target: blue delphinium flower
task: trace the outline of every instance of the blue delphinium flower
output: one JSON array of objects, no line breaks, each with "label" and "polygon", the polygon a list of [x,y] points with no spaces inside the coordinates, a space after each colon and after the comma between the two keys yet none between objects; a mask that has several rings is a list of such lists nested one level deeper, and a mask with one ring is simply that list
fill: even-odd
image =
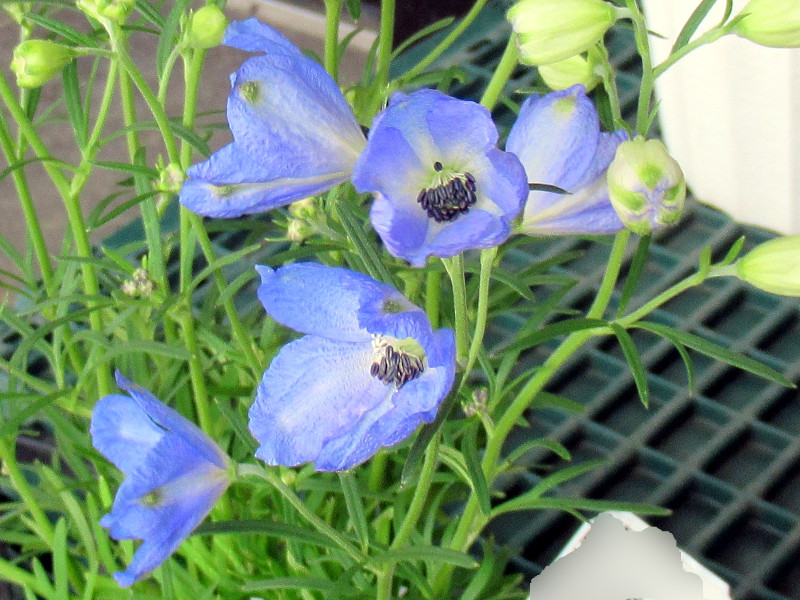
[{"label": "blue delphinium flower", "polygon": [[113,575],[122,588],[132,585],[167,559],[206,516],[230,483],[229,459],[209,437],[188,420],[162,403],[150,392],[127,380],[117,371],[117,384],[130,395],[113,394],[103,397],[94,407],[90,429],[93,445],[122,471],[126,476],[115,497],[111,512],[102,517],[100,523],[116,539],[143,539],[126,570]]},{"label": "blue delphinium flower", "polygon": [[434,90],[421,90],[408,95],[398,92],[392,95],[388,107],[374,119],[365,150],[355,164],[352,181],[358,192],[375,192],[375,200],[370,213],[371,222],[391,254],[406,260],[415,266],[423,266],[428,256],[450,257],[472,248],[490,248],[504,242],[510,233],[512,220],[518,215],[528,192],[526,175],[517,157],[496,148],[498,133],[487,109],[473,102],[458,100]]},{"label": "blue delphinium flower", "polygon": [[275,269],[256,267],[262,279],[257,295],[272,319],[307,335],[284,346],[264,374],[249,414],[249,428],[261,445],[255,455],[270,465],[293,466],[312,461],[317,471],[349,470],[372,456],[379,448],[396,444],[409,436],[422,423],[434,420],[438,407],[452,386],[455,370],[455,342],[451,329],[433,331],[426,314],[390,285],[380,283],[365,275],[341,268],[328,267],[313,263],[298,263]]},{"label": "blue delphinium flower", "polygon": [[228,218],[265,211],[323,192],[349,179],[355,161],[365,144],[365,138],[349,106],[335,82],[319,64],[307,57],[281,34],[254,19],[229,24],[222,44],[247,51],[264,53],[247,61],[231,77],[232,90],[227,103],[227,117],[234,141],[213,154],[209,159],[190,168],[187,173],[188,178],[180,193],[180,202],[193,212],[207,216]]},{"label": "blue delphinium flower", "polygon": [[571,193],[567,194],[536,190],[530,192],[524,207],[520,232],[531,235],[594,234],[614,233],[625,228],[610,202],[606,180],[606,172],[619,145],[629,137],[624,130],[609,133],[601,132],[597,111],[580,84],[561,91],[553,92],[542,97],[532,96],[525,101],[507,139],[506,150],[517,155],[524,166],[530,182],[554,185]]}]

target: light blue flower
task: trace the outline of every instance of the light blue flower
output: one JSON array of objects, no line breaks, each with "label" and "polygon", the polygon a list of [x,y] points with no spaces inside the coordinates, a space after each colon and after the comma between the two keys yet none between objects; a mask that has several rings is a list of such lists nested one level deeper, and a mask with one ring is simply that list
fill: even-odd
[{"label": "light blue flower", "polygon": [[188,420],[162,403],[150,392],[130,382],[117,372],[117,384],[130,395],[108,395],[99,400],[93,411],[90,430],[94,447],[119,468],[126,476],[115,497],[111,512],[102,517],[100,523],[116,539],[143,539],[126,571],[114,573],[114,578],[124,588],[139,580],[169,557],[206,516],[230,483],[229,459],[209,437]]},{"label": "light blue flower", "polygon": [[533,95],[525,101],[507,140],[506,149],[519,157],[531,182],[554,185],[571,193],[565,194],[543,191],[531,191],[525,204],[520,232],[530,235],[607,234],[621,231],[624,227],[610,201],[606,181],[606,172],[619,145],[629,137],[624,130],[609,133],[601,132],[598,114],[592,102],[586,95],[584,86],[579,84],[562,91],[553,92],[542,97]]},{"label": "light blue flower", "polygon": [[349,179],[355,161],[365,144],[364,136],[350,108],[335,82],[319,64],[307,57],[281,34],[253,18],[229,24],[222,44],[247,51],[264,53],[247,61],[231,77],[232,90],[228,99],[227,116],[234,141],[213,154],[209,159],[190,168],[187,173],[188,178],[180,193],[180,202],[193,212],[206,216],[227,218],[266,211],[325,191]]},{"label": "light blue flower", "polygon": [[371,222],[391,254],[406,260],[415,266],[423,266],[428,256],[450,257],[472,248],[489,248],[501,244],[510,234],[512,220],[519,214],[528,191],[526,175],[516,156],[496,148],[498,133],[487,109],[473,102],[458,100],[434,90],[421,90],[408,95],[398,92],[392,95],[388,106],[373,122],[366,148],[356,163],[352,181],[358,192],[373,192],[376,196],[370,215]]},{"label": "light blue flower", "polygon": [[455,371],[455,345],[452,329],[432,330],[428,317],[393,287],[347,269],[323,266],[315,263],[298,263],[275,269],[257,266],[262,282],[257,295],[272,319],[307,335],[284,346],[264,374],[249,414],[249,428],[260,444],[255,456],[271,465],[293,466],[312,461],[318,471],[347,470],[369,459],[380,447],[393,445],[409,437],[421,423],[431,422],[453,383]]}]

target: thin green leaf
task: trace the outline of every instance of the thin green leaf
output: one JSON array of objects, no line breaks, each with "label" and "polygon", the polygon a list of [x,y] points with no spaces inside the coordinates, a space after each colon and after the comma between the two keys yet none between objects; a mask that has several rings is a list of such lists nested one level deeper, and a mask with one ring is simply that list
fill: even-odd
[{"label": "thin green leaf", "polygon": [[677,341],[687,347],[725,363],[756,375],[785,387],[796,388],[795,384],[780,373],[761,363],[725,348],[698,336],[653,322],[642,321],[635,324],[634,326],[651,332],[666,338],[673,342]]},{"label": "thin green leaf", "polygon": [[361,495],[358,488],[358,483],[351,471],[338,473],[350,520],[361,544],[362,550],[366,555],[370,546],[369,532]]},{"label": "thin green leaf", "polygon": [[639,396],[644,406],[649,408],[649,390],[646,372],[639,356],[638,351],[632,338],[624,328],[616,323],[611,323],[610,325],[616,336],[622,349],[624,356],[630,367]]},{"label": "thin green leaf", "polygon": [[36,12],[28,10],[25,15],[26,20],[33,22],[61,36],[66,40],[73,43],[74,45],[92,48],[98,46],[95,40],[79,32],[73,28],[60,21],[52,19]]},{"label": "thin green leaf", "polygon": [[680,32],[669,54],[673,54],[688,44],[702,21],[717,2],[717,0],[702,0],[689,18]]},{"label": "thin green leaf", "polygon": [[407,49],[422,39],[451,25],[456,20],[452,17],[446,17],[427,26],[417,32],[405,40],[393,51],[392,56],[393,60],[401,54]]},{"label": "thin green leaf", "polygon": [[472,557],[467,554],[450,549],[436,546],[422,545],[413,545],[390,550],[377,557],[375,562],[388,562],[419,561],[450,564],[463,568],[470,569],[476,569],[480,564]]},{"label": "thin green leaf", "polygon": [[512,466],[527,453],[532,450],[538,448],[545,448],[555,453],[561,458],[565,460],[571,460],[571,455],[567,448],[557,441],[545,438],[540,438],[529,440],[514,448],[503,461],[503,471]]},{"label": "thin green leaf", "polygon": [[50,157],[39,158],[41,157],[36,157],[16,162],[0,172],[0,180],[3,179],[16,169],[22,168],[31,163],[52,163],[58,166],[58,167],[72,171],[77,171],[76,167],[58,159]]},{"label": "thin green leaf", "polygon": [[694,367],[688,352],[684,346],[679,342],[675,340],[671,340],[677,351],[683,360],[687,373],[687,385],[690,396],[693,395],[695,387],[695,382]]},{"label": "thin green leaf", "polygon": [[150,2],[146,0],[136,0],[136,8],[146,20],[153,24],[158,30],[162,30],[164,26],[164,19]]},{"label": "thin green leaf", "polygon": [[731,247],[726,255],[719,264],[722,265],[728,265],[733,263],[739,255],[743,247],[746,240],[746,236],[742,236],[737,239]]},{"label": "thin green leaf", "polygon": [[329,548],[338,548],[338,545],[327,536],[312,530],[288,523],[274,521],[250,519],[215,522],[202,524],[190,535],[220,535],[229,534],[233,535],[248,534],[256,534],[285,539],[291,539],[302,543]]},{"label": "thin green leaf", "polygon": [[595,512],[615,511],[632,512],[636,514],[648,516],[669,516],[673,511],[662,507],[648,504],[595,499],[573,498],[544,497],[533,500],[525,510],[532,510],[555,509],[565,511],[585,510]]},{"label": "thin green leaf", "polygon": [[441,427],[453,409],[457,402],[457,394],[451,393],[444,401],[434,421],[423,426],[419,432],[410,449],[403,468],[401,476],[400,487],[405,488],[418,480],[423,461],[423,455],[433,437]]},{"label": "thin green leaf", "polygon": [[362,592],[354,588],[345,586],[341,583],[326,579],[307,577],[279,577],[258,581],[248,581],[241,587],[242,591],[247,593],[264,591],[268,590],[291,589],[323,592],[333,598],[357,596],[363,596]]},{"label": "thin green leaf", "polygon": [[361,4],[360,0],[346,0],[346,4],[348,11],[350,15],[354,21],[359,21],[361,14]]},{"label": "thin green leaf", "polygon": [[[513,343],[501,350],[504,352],[512,352],[529,348],[537,345],[554,338],[581,330],[597,328],[608,328],[608,322],[602,319],[586,318],[576,318],[563,320],[546,326],[539,330],[531,334],[516,338]],[[497,355],[497,350],[493,354]]]},{"label": "thin green leaf", "polygon": [[617,317],[622,315],[634,293],[642,272],[647,261],[651,235],[644,235],[640,239],[632,259],[630,268],[626,277],[624,286],[620,296],[619,305],[617,311]]},{"label": "thin green leaf", "polygon": [[77,61],[73,60],[62,70],[62,84],[64,92],[64,97],[68,115],[74,132],[75,140],[79,148],[83,149],[86,144],[87,132],[87,128],[88,124],[84,114],[77,69]]},{"label": "thin green leaf", "polygon": [[67,545],[67,525],[64,517],[60,517],[57,522],[54,530],[53,547],[53,575],[55,586],[55,600],[68,600],[69,596],[69,583],[67,565],[68,552]]},{"label": "thin green leaf", "polygon": [[121,345],[109,343],[106,351],[102,356],[102,363],[108,363],[118,356],[136,352],[148,355],[152,355],[163,356],[180,360],[188,361],[192,359],[192,353],[184,348],[168,344],[153,341],[143,340],[134,340]]},{"label": "thin green leaf", "polygon": [[586,410],[586,406],[568,398],[555,394],[549,392],[541,391],[536,396],[534,400],[531,404],[531,408],[556,408],[566,412],[577,413],[581,413]]},{"label": "thin green leaf", "polygon": [[91,164],[102,168],[126,173],[134,175],[139,175],[144,176],[150,179],[156,179],[158,176],[158,172],[154,169],[145,166],[119,162],[105,161],[95,161]]},{"label": "thin green leaf", "polygon": [[488,485],[481,464],[477,444],[478,424],[476,423],[466,431],[461,448],[468,476],[471,482],[471,486],[477,498],[481,512],[485,515],[489,514],[491,510],[491,505]]}]

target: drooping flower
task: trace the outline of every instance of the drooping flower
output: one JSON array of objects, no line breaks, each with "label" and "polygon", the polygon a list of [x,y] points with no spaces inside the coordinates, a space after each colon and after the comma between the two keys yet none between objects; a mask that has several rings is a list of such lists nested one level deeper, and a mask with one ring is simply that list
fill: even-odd
[{"label": "drooping flower", "polygon": [[100,523],[116,539],[143,539],[126,570],[113,575],[122,588],[132,585],[167,559],[206,516],[230,483],[229,459],[211,439],[192,423],[159,401],[152,393],[129,381],[117,372],[117,384],[130,395],[105,395],[94,407],[90,430],[94,447],[119,468],[126,476],[115,497],[111,512],[102,517]]},{"label": "drooping flower", "polygon": [[570,193],[566,194],[537,190],[531,191],[524,206],[520,232],[530,235],[605,234],[621,231],[624,227],[610,201],[606,181],[606,173],[618,146],[629,137],[623,129],[612,133],[601,132],[597,111],[580,84],[567,89],[542,96],[531,96],[523,103],[518,117],[509,134],[506,149],[519,157],[531,182],[553,185]]},{"label": "drooping flower", "polygon": [[232,90],[227,103],[227,117],[234,141],[216,152],[207,160],[190,168],[187,173],[188,178],[180,193],[180,202],[193,212],[207,216],[227,218],[265,211],[323,192],[349,179],[355,161],[365,144],[364,136],[348,104],[335,82],[319,64],[307,57],[281,34],[254,19],[230,23],[223,40],[223,45],[264,54],[248,59],[231,78]]},{"label": "drooping flower", "polygon": [[498,134],[488,110],[476,103],[453,98],[434,90],[421,90],[408,95],[398,92],[392,95],[388,106],[373,122],[366,148],[355,164],[352,181],[359,193],[374,192],[376,197],[370,212],[371,222],[391,254],[406,260],[415,266],[423,266],[428,256],[450,257],[472,248],[487,248],[499,245],[509,236],[512,221],[518,214],[527,195],[527,181],[524,170],[515,155],[496,149]]},{"label": "drooping flower", "polygon": [[257,295],[272,319],[307,335],[284,346],[264,374],[249,414],[249,428],[260,444],[255,456],[271,465],[293,466],[312,461],[317,471],[347,470],[369,459],[381,446],[391,446],[407,438],[422,423],[431,422],[452,385],[455,371],[455,345],[452,329],[433,330],[425,313],[392,287],[350,270],[300,262],[273,270],[267,267],[256,267],[262,279]]}]

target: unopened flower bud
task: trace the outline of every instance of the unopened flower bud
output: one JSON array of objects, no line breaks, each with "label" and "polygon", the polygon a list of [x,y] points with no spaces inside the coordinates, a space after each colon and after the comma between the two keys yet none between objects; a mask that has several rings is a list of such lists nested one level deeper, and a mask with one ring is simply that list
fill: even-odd
[{"label": "unopened flower bud", "polygon": [[287,239],[292,242],[301,243],[310,237],[314,232],[313,228],[304,220],[300,219],[290,219],[287,229]]},{"label": "unopened flower bud", "polygon": [[289,212],[291,216],[300,219],[312,219],[317,215],[318,209],[316,204],[313,198],[305,198],[307,199],[299,200],[289,205]]},{"label": "unopened flower bud", "polygon": [[207,5],[190,14],[184,33],[184,38],[187,45],[192,48],[206,49],[217,46],[221,43],[228,24],[228,20],[222,10],[216,6],[212,5]]},{"label": "unopened flower bud", "polygon": [[178,194],[183,184],[185,178],[183,170],[175,163],[170,163],[159,169],[159,176],[158,180],[154,182],[154,188],[164,194],[173,195]]},{"label": "unopened flower bud", "polygon": [[118,23],[124,23],[134,8],[135,0],[77,0],[76,6],[88,16],[98,21],[108,20]]},{"label": "unopened flower bud", "polygon": [[740,279],[762,290],[775,294],[787,296],[800,296],[800,235],[775,238],[757,246],[735,264],[736,274]]},{"label": "unopened flower bud", "polygon": [[751,0],[734,21],[733,32],[740,36],[762,45],[772,47],[800,47],[800,2],[796,0]]},{"label": "unopened flower bud", "polygon": [[685,179],[677,162],[669,155],[665,146],[658,140],[646,140],[640,136],[633,140],[623,142],[618,148],[615,156],[608,169],[607,178],[610,200],[620,219],[630,230],[643,235],[673,223],[679,219],[684,205],[686,190]]},{"label": "unopened flower bud", "polygon": [[596,69],[598,62],[596,54],[591,51],[586,55],[575,55],[560,61],[539,66],[538,73],[550,89],[557,91],[567,89],[577,84],[583,84],[587,93],[601,82],[601,77],[597,74]]},{"label": "unopened flower bud", "polygon": [[487,412],[488,392],[485,388],[478,388],[473,391],[471,399],[463,405],[463,409],[465,416],[470,417],[480,414],[484,414]]},{"label": "unopened flower bud", "polygon": [[75,52],[72,48],[47,40],[27,40],[14,47],[11,68],[16,75],[19,87],[32,88],[39,87],[60,73],[75,57]]},{"label": "unopened flower bud", "polygon": [[586,51],[597,43],[617,19],[617,8],[602,0],[520,0],[508,11],[507,16],[517,37],[517,42],[520,52],[520,62],[537,65],[547,64],[563,60]]}]

